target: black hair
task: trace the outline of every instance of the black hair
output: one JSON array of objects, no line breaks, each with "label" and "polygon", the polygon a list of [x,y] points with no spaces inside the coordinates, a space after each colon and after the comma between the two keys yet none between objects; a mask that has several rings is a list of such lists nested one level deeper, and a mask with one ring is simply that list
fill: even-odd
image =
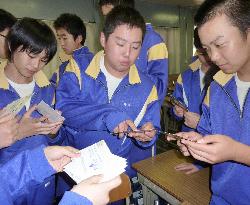
[{"label": "black hair", "polygon": [[[25,51],[29,53],[36,54],[34,55],[41,53],[44,49],[46,53],[45,61],[47,63],[53,58],[57,50],[57,41],[55,36],[53,32],[49,27],[49,26],[42,22],[38,20],[32,18],[28,18],[26,17],[17,21],[12,27],[7,37],[8,45],[9,43],[10,55],[12,55],[21,45],[21,51]],[[11,56],[9,56],[9,59],[11,59]]]},{"label": "black hair", "polygon": [[121,25],[127,25],[131,28],[135,27],[140,28],[142,32],[142,34],[143,38],[146,30],[145,22],[143,18],[140,13],[136,10],[132,8],[128,7],[116,6],[107,16],[104,25],[103,32],[107,41],[109,35],[113,33],[116,28]]},{"label": "black hair", "polygon": [[206,92],[208,88],[213,80],[213,77],[220,69],[217,65],[211,62],[209,62],[210,67],[209,68],[205,75],[203,80],[204,84],[204,89]]},{"label": "black hair", "polygon": [[197,27],[194,29],[194,45],[196,49],[202,49],[202,45],[200,40]]},{"label": "black hair", "polygon": [[2,9],[0,9],[0,32],[4,31],[6,28],[10,28],[14,25],[17,20],[12,14]]},{"label": "black hair", "polygon": [[103,7],[102,6],[110,4],[114,6],[114,7],[119,6],[129,7],[134,8],[135,6],[135,4],[134,0],[99,0],[99,7]]},{"label": "black hair", "polygon": [[55,21],[53,25],[56,30],[62,28],[63,28],[69,33],[72,35],[73,35],[74,41],[79,35],[83,37],[82,38],[81,45],[84,45],[86,37],[86,28],[81,18],[74,14],[67,13],[61,14]]},{"label": "black hair", "polygon": [[250,1],[248,0],[205,0],[201,5],[197,11],[197,12],[194,18],[195,24],[199,27],[204,24],[211,19],[218,15],[220,15],[225,14],[228,18],[232,24],[234,26],[238,27],[241,32],[245,37],[250,26]]}]

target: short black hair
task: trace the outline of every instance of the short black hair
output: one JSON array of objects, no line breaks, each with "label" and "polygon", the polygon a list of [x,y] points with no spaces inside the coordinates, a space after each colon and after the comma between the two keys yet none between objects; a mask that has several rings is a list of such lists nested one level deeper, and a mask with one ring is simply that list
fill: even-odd
[{"label": "short black hair", "polygon": [[134,8],[135,6],[135,4],[134,0],[99,0],[99,7],[103,7],[102,6],[110,4],[114,6],[114,7],[119,6],[129,7]]},{"label": "short black hair", "polygon": [[22,46],[21,50],[29,53],[36,54],[34,55],[41,53],[44,49],[46,53],[46,63],[48,63],[54,56],[57,50],[57,41],[53,31],[49,28],[50,27],[41,21],[31,18],[26,17],[17,21],[12,27],[10,31],[7,36],[7,40],[9,45],[10,53],[9,59],[11,59],[11,55],[21,46]]},{"label": "short black hair", "polygon": [[0,10],[0,32],[4,31],[6,28],[10,28],[14,25],[17,20],[13,15],[5,10],[1,9]]},{"label": "short black hair", "polygon": [[195,24],[199,27],[201,26],[211,19],[218,15],[220,15],[225,14],[228,18],[232,24],[232,25],[237,27],[241,32],[242,34],[246,36],[247,31],[250,27],[250,1],[248,0],[205,0],[201,5],[197,11],[197,12],[194,18]]},{"label": "short black hair", "polygon": [[143,18],[139,12],[133,8],[127,7],[118,6],[111,10],[111,11],[107,16],[104,25],[103,32],[107,41],[109,35],[113,33],[116,28],[121,25],[127,25],[132,28],[135,27],[140,28],[142,32],[142,36],[144,37],[146,29],[145,22]]},{"label": "short black hair", "polygon": [[198,32],[198,28],[196,27],[194,30],[194,45],[196,49],[202,49],[203,48],[200,40]]},{"label": "short black hair", "polygon": [[84,45],[86,37],[86,28],[81,18],[78,16],[74,14],[66,13],[62,14],[55,20],[55,21],[53,25],[56,30],[62,28],[63,28],[69,33],[72,35],[73,35],[74,41],[79,35],[83,37],[82,38],[81,45]]}]

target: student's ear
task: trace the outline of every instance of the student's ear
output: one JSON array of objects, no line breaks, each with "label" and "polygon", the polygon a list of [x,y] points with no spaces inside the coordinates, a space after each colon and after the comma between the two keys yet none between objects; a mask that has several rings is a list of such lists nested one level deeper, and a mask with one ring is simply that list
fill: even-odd
[{"label": "student's ear", "polygon": [[81,43],[83,39],[82,35],[78,35],[75,41],[79,44],[81,44]]},{"label": "student's ear", "polygon": [[100,34],[100,43],[104,49],[106,40],[104,33],[102,31]]}]

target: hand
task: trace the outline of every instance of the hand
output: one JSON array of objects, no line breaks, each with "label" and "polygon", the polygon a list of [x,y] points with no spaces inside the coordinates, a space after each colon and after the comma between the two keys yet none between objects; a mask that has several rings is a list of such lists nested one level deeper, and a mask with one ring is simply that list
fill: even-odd
[{"label": "hand", "polygon": [[191,155],[198,160],[206,162],[213,164],[222,162],[230,160],[235,160],[236,156],[236,149],[238,142],[229,137],[228,137],[224,135],[209,135],[200,139],[195,142],[188,141],[186,140],[182,140],[182,143],[186,145]]},{"label": "hand", "polygon": [[[177,142],[177,146],[178,145],[180,150],[184,156],[190,156],[190,153],[187,146],[185,146],[187,145],[181,142],[186,141],[190,141],[195,142],[203,136],[195,132],[191,131],[192,132],[181,132],[174,134],[178,136],[183,139],[182,140],[178,140]],[[166,137],[168,141],[175,140],[177,139],[173,137],[170,136],[172,135],[167,135],[167,137]]]},{"label": "hand", "polygon": [[129,136],[134,138],[139,141],[146,142],[151,141],[154,136],[156,135],[156,131],[152,123],[150,122],[145,123],[141,128],[140,131],[149,130],[151,131],[141,132],[133,132],[133,130],[130,134],[129,132]]},{"label": "hand", "polygon": [[120,176],[117,177],[109,181],[100,183],[102,177],[101,175],[97,175],[89,178],[74,186],[71,191],[76,193],[89,199],[93,204],[94,205],[104,205],[108,203],[109,201],[109,192],[116,187],[118,187],[121,183],[122,182]]},{"label": "hand", "polygon": [[18,119],[14,115],[7,112],[3,110],[1,110],[0,113],[0,148],[8,147],[9,146],[16,142],[18,137]]},{"label": "hand", "polygon": [[181,163],[174,167],[176,171],[182,171],[186,174],[188,174],[186,175],[192,174],[199,171],[199,170],[194,164],[190,163]]},{"label": "hand", "polygon": [[173,110],[176,116],[181,117],[179,118],[183,118],[185,111],[184,112],[183,108],[179,107],[180,106],[175,105]]},{"label": "hand", "polygon": [[[63,123],[63,121],[59,121],[55,123],[58,123],[57,127],[56,125],[55,128],[48,134],[56,135]],[[60,115],[63,113],[61,111],[57,110],[54,110]],[[49,123],[54,123],[50,121],[49,120],[49,119],[48,119],[44,122]]]},{"label": "hand", "polygon": [[115,133],[119,133],[119,137],[122,138],[124,135],[125,134],[121,132],[124,132],[128,131],[128,128],[131,128],[132,131],[136,131],[138,130],[134,124],[133,121],[129,120],[126,120],[122,122],[112,131]]},{"label": "hand", "polygon": [[44,149],[45,158],[46,157],[49,163],[53,168],[56,172],[60,172],[63,170],[64,166],[68,164],[71,160],[71,158],[78,157],[80,156],[79,150],[76,149],[72,147],[66,146],[67,147],[61,146],[49,146]]},{"label": "hand", "polygon": [[184,115],[185,120],[184,123],[185,125],[191,128],[196,129],[196,128],[198,124],[200,119],[200,115],[196,113],[192,112],[185,112]]},{"label": "hand", "polygon": [[47,120],[46,117],[34,118],[31,117],[32,112],[36,110],[36,106],[33,106],[25,113],[19,123],[18,132],[18,138],[20,139],[34,135],[41,134],[49,134],[51,133],[59,127],[61,126],[62,122],[58,122],[52,123]]}]

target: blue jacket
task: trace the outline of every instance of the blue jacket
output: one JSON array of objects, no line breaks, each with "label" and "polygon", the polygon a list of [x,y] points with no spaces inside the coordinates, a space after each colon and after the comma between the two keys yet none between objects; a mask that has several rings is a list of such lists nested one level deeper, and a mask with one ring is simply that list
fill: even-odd
[{"label": "blue jacket", "polygon": [[[157,95],[157,91],[151,80],[146,76],[137,70],[135,66],[131,67],[128,75],[122,81],[119,85],[110,101],[109,102],[105,75],[101,72],[99,64],[100,60],[103,56],[102,50],[93,59],[90,64],[83,58],[78,58],[72,59],[66,68],[66,71],[58,85],[57,96],[57,108],[62,110],[62,114],[65,118],[64,124],[75,131],[71,132],[75,148],[81,149],[101,140],[104,139],[109,147],[112,153],[130,159],[133,155],[130,151],[133,144],[137,144],[141,147],[149,147],[155,144],[156,137],[148,143],[142,143],[129,138],[125,139],[121,139],[111,134],[116,126],[125,120],[130,119],[138,123],[138,128],[147,122],[152,122],[155,127],[159,129],[159,105]],[[127,173],[130,174],[131,166],[130,160],[128,162],[128,168]]]},{"label": "blue jacket", "polygon": [[166,95],[166,92],[168,84],[168,51],[166,45],[160,35],[156,32],[154,30],[151,24],[146,24],[146,32],[143,41],[141,50],[137,60],[136,60],[135,64],[138,70],[148,75],[155,84],[157,88],[158,96],[160,103],[161,104],[162,104]]},{"label": "blue jacket", "polygon": [[[237,87],[235,81],[234,75],[224,74],[221,70],[214,76],[214,80],[209,87],[202,106],[202,114],[197,130],[204,135],[211,134],[220,134],[229,136],[235,140],[247,145],[250,146],[250,128],[249,124],[250,120],[250,99],[249,92],[246,97],[244,106],[243,107],[243,112],[241,113],[237,95]],[[227,205],[232,204],[239,204],[244,205],[249,204],[250,198],[250,168],[246,165],[231,161],[226,161],[228,162],[219,163],[212,166],[211,186],[213,194],[211,204]]]},{"label": "blue jacket", "polygon": [[[56,138],[52,139],[45,135],[38,135],[25,138],[16,142],[11,146],[0,150],[0,162],[1,164],[6,162],[22,151],[28,150],[43,144],[46,145],[61,144],[64,138],[63,131],[61,131]],[[54,177],[49,177],[48,179],[44,180],[44,182],[38,186],[32,188],[28,198],[19,198],[18,202],[25,204],[51,204],[53,198],[55,186]],[[31,101],[30,106],[37,104],[42,100],[51,105],[53,104],[54,94],[55,89],[49,82],[47,78],[41,70],[35,76],[35,86],[33,94]],[[4,73],[4,68],[0,72],[0,94],[1,98],[0,105],[0,109],[4,108],[7,105],[13,101],[20,98],[16,91],[9,84],[6,77]],[[17,115],[22,116],[26,111],[25,106]],[[37,112],[33,112],[31,117],[38,117],[41,115]]]},{"label": "blue jacket", "polygon": [[[10,205],[19,204],[19,199],[25,197],[30,194],[30,188],[42,183],[47,178],[55,173],[54,169],[50,165],[45,157],[43,149],[44,149],[44,146],[40,146],[33,149],[23,151],[17,155],[9,161],[4,164],[0,166],[0,182],[1,180],[0,189],[0,194],[1,202],[5,205]],[[75,193],[71,192],[67,192],[59,204],[62,205],[91,205],[92,203],[87,199]],[[42,203],[40,204],[47,205]]]},{"label": "blue jacket", "polygon": [[[200,68],[201,64],[198,58],[196,61],[190,64],[188,69],[187,69],[182,73],[179,76],[176,83],[175,88],[173,95],[174,97],[182,103],[185,104],[190,112],[193,112],[198,114],[201,115],[201,108],[202,102],[205,96],[205,91],[201,90],[200,83]],[[191,131],[195,129],[193,129],[183,124],[182,127],[182,131]],[[179,117],[174,114],[173,109],[172,112],[177,120],[181,120],[183,119]],[[186,96],[186,100],[184,100],[184,95]]]},{"label": "blue jacket", "polygon": [[[69,62],[70,61],[67,61],[63,62],[52,76],[50,80],[50,82],[54,85],[58,85],[58,83],[62,76],[65,71],[65,69],[67,65]],[[91,61],[93,57],[93,53],[89,51],[88,47],[84,46],[78,49],[73,52],[72,57],[75,58],[77,56],[84,58],[86,58],[89,62],[90,64],[90,60]]]}]

